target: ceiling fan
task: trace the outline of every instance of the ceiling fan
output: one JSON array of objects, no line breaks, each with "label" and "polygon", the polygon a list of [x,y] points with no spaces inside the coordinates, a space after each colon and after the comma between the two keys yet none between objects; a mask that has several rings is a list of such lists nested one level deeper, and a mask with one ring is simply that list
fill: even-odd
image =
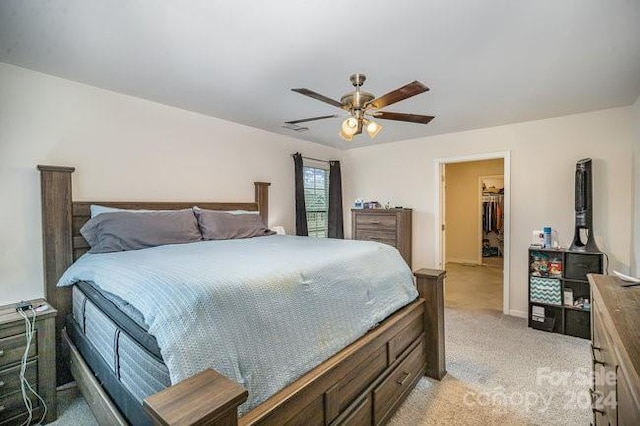
[{"label": "ceiling fan", "polygon": [[[435,117],[431,116],[383,111],[380,109],[429,90],[425,85],[418,81],[414,81],[402,87],[377,98],[373,94],[360,90],[366,79],[365,74],[358,73],[351,75],[350,80],[356,90],[342,96],[339,102],[309,89],[303,88],[290,89],[293,91],[313,98],[345,110],[351,115],[343,121],[339,134],[345,141],[351,141],[354,136],[362,133],[364,128],[372,139],[380,132],[382,126],[374,121],[370,117],[381,119],[409,122],[423,124],[427,124]],[[300,123],[337,117],[339,115],[335,114],[290,121],[285,122],[285,125],[294,126]]]}]

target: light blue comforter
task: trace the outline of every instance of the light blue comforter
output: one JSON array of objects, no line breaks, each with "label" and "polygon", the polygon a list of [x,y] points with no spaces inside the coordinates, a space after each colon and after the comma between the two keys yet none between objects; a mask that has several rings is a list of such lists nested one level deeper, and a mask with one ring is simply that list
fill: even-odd
[{"label": "light blue comforter", "polygon": [[246,387],[250,398],[241,408],[241,412],[247,411],[364,334],[382,320],[417,297],[410,270],[394,247],[372,242],[275,235],[257,238],[169,245],[134,251],[84,255],[67,270],[59,281],[58,286],[68,286],[78,281],[89,281],[127,301],[143,314],[150,333],[155,336],[174,384],[207,368],[212,368]]}]

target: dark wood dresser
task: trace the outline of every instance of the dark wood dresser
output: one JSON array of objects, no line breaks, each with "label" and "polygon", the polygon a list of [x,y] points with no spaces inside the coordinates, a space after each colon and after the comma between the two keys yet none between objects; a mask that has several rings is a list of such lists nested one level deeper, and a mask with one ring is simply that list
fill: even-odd
[{"label": "dark wood dresser", "polygon": [[397,248],[407,264],[411,267],[412,235],[412,209],[400,208],[402,209],[352,209],[352,238],[358,240],[370,240],[388,244]]},{"label": "dark wood dresser", "polygon": [[592,305],[592,349],[594,380],[592,394],[592,407],[595,425],[640,425],[640,287],[621,287],[618,277],[590,274]]}]

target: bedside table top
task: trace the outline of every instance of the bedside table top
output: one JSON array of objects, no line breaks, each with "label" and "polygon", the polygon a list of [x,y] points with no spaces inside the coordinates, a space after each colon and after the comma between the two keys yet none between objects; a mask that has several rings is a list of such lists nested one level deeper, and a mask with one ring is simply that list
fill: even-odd
[{"label": "bedside table top", "polygon": [[[6,305],[0,306],[0,325],[11,323],[18,321],[23,321],[23,317],[15,310],[17,303]],[[57,310],[47,303],[45,299],[33,299],[29,301],[34,308],[44,305],[50,306],[47,310],[40,312],[36,312],[37,316],[37,319],[42,319],[54,316],[57,314]],[[29,312],[29,317],[31,317],[31,312]]]}]

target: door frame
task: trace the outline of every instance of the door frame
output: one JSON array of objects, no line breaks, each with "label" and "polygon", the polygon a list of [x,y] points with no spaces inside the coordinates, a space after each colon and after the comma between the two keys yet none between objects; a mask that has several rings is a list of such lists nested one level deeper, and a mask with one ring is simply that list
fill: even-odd
[{"label": "door frame", "polygon": [[475,154],[463,156],[439,158],[435,159],[435,178],[434,182],[435,218],[434,222],[435,226],[434,232],[435,238],[435,256],[434,263],[437,268],[444,269],[444,255],[443,234],[446,230],[444,212],[444,208],[443,173],[445,164],[487,160],[496,159],[503,159],[504,191],[504,247],[503,258],[504,262],[503,271],[503,313],[509,315],[510,313],[510,272],[510,220],[511,214],[510,210],[511,189],[510,168],[511,158],[511,151],[496,152]]}]

